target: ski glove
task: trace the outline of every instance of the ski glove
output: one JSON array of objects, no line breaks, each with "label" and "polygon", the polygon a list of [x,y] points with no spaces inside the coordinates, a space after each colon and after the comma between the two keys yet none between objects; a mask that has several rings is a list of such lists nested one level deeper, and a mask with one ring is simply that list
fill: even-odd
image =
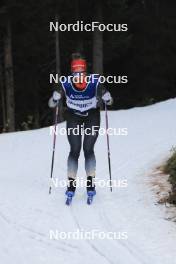
[{"label": "ski glove", "polygon": [[110,92],[104,92],[106,93],[102,96],[102,100],[103,100],[105,104],[110,105],[112,104],[113,100],[111,96]]},{"label": "ski glove", "polygon": [[55,108],[61,98],[61,94],[56,91],[54,91],[52,96],[49,100],[48,105],[50,108]]}]

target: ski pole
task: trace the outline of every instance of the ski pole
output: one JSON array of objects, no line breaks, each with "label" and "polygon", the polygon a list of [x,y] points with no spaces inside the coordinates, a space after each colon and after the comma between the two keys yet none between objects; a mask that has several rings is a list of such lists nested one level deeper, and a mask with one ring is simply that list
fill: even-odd
[{"label": "ski pole", "polygon": [[[52,180],[53,176],[54,160],[55,154],[56,138],[57,130],[56,132],[57,128],[58,118],[59,111],[59,107],[58,103],[57,103],[55,115],[55,119],[54,130],[53,145],[52,157],[51,170],[50,176],[50,180]],[[52,190],[51,183],[50,181],[49,194],[51,194],[51,188]]]},{"label": "ski pole", "polygon": [[108,117],[107,105],[105,102],[105,114],[106,126],[106,130],[107,146],[108,162],[109,169],[110,185],[110,190],[112,193],[112,183],[111,168],[111,157],[110,148],[109,137],[108,130],[109,126]]}]

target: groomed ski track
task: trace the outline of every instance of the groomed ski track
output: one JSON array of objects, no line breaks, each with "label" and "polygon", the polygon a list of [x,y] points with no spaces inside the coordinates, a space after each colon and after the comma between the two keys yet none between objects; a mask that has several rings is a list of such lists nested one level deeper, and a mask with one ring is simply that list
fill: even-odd
[{"label": "groomed ski track", "polygon": [[[157,104],[141,108],[134,108],[129,110],[113,111],[109,112],[109,125],[114,128],[128,128],[128,136],[110,136],[110,142],[112,165],[112,178],[118,180],[126,179],[128,183],[128,188],[113,188],[112,194],[108,188],[97,187],[97,194],[91,206],[86,205],[86,194],[85,189],[79,187],[70,207],[65,205],[64,188],[53,188],[50,197],[48,193],[52,148],[52,138],[49,134],[49,127],[33,131],[4,134],[0,134],[0,259],[0,263],[5,264],[88,264],[176,264],[176,252],[175,248],[176,238],[176,224],[168,220],[164,206],[157,205],[157,199],[151,187],[151,172],[170,155],[170,150],[176,143],[176,98]],[[97,230],[107,232],[127,232],[128,239],[108,240],[99,239],[83,240],[51,240],[49,236],[51,229],[66,232],[78,230],[86,231]],[[66,179],[66,166],[69,149],[66,136],[57,136],[56,155],[54,170],[54,176],[61,180]],[[100,136],[96,145],[95,151],[97,158],[97,178],[108,180],[108,171],[106,137]],[[85,177],[83,152],[80,154],[78,178]],[[102,122],[101,126],[105,128],[104,111],[101,115]],[[58,125],[65,128],[65,123]]]}]

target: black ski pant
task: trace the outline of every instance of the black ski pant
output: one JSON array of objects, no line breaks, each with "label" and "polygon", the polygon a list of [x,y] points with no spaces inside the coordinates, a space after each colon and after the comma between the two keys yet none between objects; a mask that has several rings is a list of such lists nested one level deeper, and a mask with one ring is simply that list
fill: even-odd
[{"label": "black ski pant", "polygon": [[68,112],[66,125],[67,129],[67,135],[70,146],[70,153],[69,153],[67,166],[68,170],[68,178],[72,178],[75,179],[76,177],[77,172],[78,168],[78,160],[79,158],[82,145],[83,145],[83,148],[85,160],[85,168],[87,176],[90,176],[95,177],[96,161],[94,151],[94,146],[98,137],[100,125],[100,113],[99,109],[94,109],[96,110],[91,110],[88,112],[88,116],[81,116],[74,113],[69,113]]}]

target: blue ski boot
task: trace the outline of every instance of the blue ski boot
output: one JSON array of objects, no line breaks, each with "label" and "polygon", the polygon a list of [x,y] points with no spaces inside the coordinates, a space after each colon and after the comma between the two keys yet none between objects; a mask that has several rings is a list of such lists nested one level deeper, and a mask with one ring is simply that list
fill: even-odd
[{"label": "blue ski boot", "polygon": [[74,198],[76,187],[76,180],[72,178],[69,178],[68,180],[68,184],[66,193],[65,193],[67,197],[66,201],[66,205],[70,205],[72,201],[73,196]]},{"label": "blue ski boot", "polygon": [[96,193],[94,181],[94,177],[90,176],[88,176],[87,179],[87,203],[88,205],[92,204],[94,196],[96,195]]}]

